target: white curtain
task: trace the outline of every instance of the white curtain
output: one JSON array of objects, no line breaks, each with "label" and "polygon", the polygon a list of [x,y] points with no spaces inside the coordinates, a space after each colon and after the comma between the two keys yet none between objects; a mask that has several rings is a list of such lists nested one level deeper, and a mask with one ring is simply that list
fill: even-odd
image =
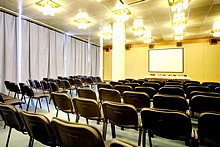
[{"label": "white curtain", "polygon": [[76,39],[73,38],[69,36],[66,36],[66,49],[65,47],[66,53],[66,67],[65,72],[66,70],[66,75],[64,76],[74,76],[76,73],[76,48],[75,43],[76,45]]},{"label": "white curtain", "polygon": [[39,55],[39,75],[37,79],[44,79],[42,78],[47,77],[49,68],[48,69],[49,65],[49,59],[48,61],[49,53],[49,31],[48,29],[43,27],[39,27],[39,53],[38,51]]},{"label": "white curtain", "polygon": [[6,89],[4,83],[5,80],[9,80],[15,82],[17,82],[17,63],[16,65],[17,59],[17,31],[16,26],[17,24],[16,17],[15,17],[11,15],[0,12],[0,56],[0,63],[1,61],[0,68],[0,92],[6,93]]},{"label": "white curtain", "polygon": [[21,81],[17,81],[20,82],[26,82],[26,79],[30,78],[30,67],[29,69],[30,65],[29,58],[30,40],[30,22],[29,22],[25,20],[21,20],[21,49],[20,48],[21,53],[20,60],[21,60],[20,62],[21,66],[20,64],[21,69],[20,73]]},{"label": "white curtain", "polygon": [[97,76],[99,73],[99,55],[100,53],[99,48],[89,43],[80,40],[49,29],[37,24],[27,21],[6,13],[0,11],[0,36],[1,34],[0,43],[0,87],[1,92],[6,92],[4,81],[8,80],[16,82],[25,82],[28,78],[42,80],[44,77],[55,78],[58,76],[83,75],[90,75]]}]

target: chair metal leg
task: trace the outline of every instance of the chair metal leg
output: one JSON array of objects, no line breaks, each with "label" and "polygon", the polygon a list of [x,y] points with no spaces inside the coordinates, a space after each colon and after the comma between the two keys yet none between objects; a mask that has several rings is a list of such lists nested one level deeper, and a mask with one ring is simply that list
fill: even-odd
[{"label": "chair metal leg", "polygon": [[6,147],[8,147],[10,137],[12,128],[10,127],[9,129],[8,136],[6,144]]},{"label": "chair metal leg", "polygon": [[112,138],[116,138],[115,127],[115,125],[111,123],[112,136]]},{"label": "chair metal leg", "polygon": [[[35,111],[34,111],[36,114],[37,105],[39,100],[38,98],[36,102]],[[40,103],[40,102],[39,101],[39,103]]]},{"label": "chair metal leg", "polygon": [[69,122],[70,120],[69,113],[67,113],[68,119]]},{"label": "chair metal leg", "polygon": [[58,112],[59,110],[57,108],[56,117],[58,117]]},{"label": "chair metal leg", "polygon": [[28,147],[33,147],[34,142],[34,138],[30,137]]},{"label": "chair metal leg", "polygon": [[48,108],[48,112],[50,112],[49,106],[48,102],[47,97],[45,97],[47,106]]},{"label": "chair metal leg", "polygon": [[42,107],[40,99],[38,98],[39,103],[40,107],[41,110],[42,108]]},{"label": "chair metal leg", "polygon": [[148,136],[149,142],[150,147],[152,147],[152,142],[151,138],[152,134],[151,132],[148,132]]},{"label": "chair metal leg", "polygon": [[76,115],[76,119],[75,122],[78,123],[79,121],[80,116],[78,115]]},{"label": "chair metal leg", "polygon": [[145,147],[146,145],[146,129],[143,129],[143,136],[142,143],[142,147]]},{"label": "chair metal leg", "polygon": [[142,145],[141,144],[141,138],[142,132],[142,128],[139,128],[139,133],[138,142],[138,146]]},{"label": "chair metal leg", "polygon": [[103,134],[103,139],[106,140],[107,127],[107,122],[103,121],[103,131],[102,136]]},{"label": "chair metal leg", "polygon": [[27,106],[26,111],[28,111],[29,106],[31,98],[31,96],[28,101],[28,102]]}]

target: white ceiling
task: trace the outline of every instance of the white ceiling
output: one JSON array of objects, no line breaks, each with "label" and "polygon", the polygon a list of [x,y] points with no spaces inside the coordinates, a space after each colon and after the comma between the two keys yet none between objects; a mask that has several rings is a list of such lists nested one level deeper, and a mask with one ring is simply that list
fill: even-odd
[{"label": "white ceiling", "polygon": [[[92,43],[99,44],[99,33],[102,26],[106,24],[111,24],[115,22],[112,12],[118,0],[104,0],[100,3],[96,2],[96,0],[57,0],[61,7],[58,12],[53,16],[45,16],[39,11],[38,7],[35,3],[40,0],[0,0],[0,6],[18,13],[19,9],[23,10],[21,14],[27,17],[44,23],[72,35],[86,40],[90,40]],[[152,31],[152,36],[155,42],[168,41],[173,40],[172,29],[171,21],[173,16],[173,12],[171,12],[167,0],[123,0],[124,3],[128,4],[128,7],[131,13],[129,20],[125,22],[126,26],[126,38],[127,44],[134,44],[143,43],[143,39],[139,37],[133,35],[132,31],[132,27],[134,19],[139,18],[143,18],[145,26],[151,27]],[[195,39],[206,38],[213,37],[211,33],[213,22],[216,20],[220,20],[220,0],[191,0],[189,10],[184,11],[187,18],[186,32],[185,35],[184,40],[191,39]],[[90,17],[91,25],[85,30],[79,30],[74,24],[73,20],[76,14],[81,11],[86,11]],[[104,40],[104,45],[111,45],[111,41]],[[145,1],[141,3],[134,5],[129,5],[130,4],[138,1]]]}]

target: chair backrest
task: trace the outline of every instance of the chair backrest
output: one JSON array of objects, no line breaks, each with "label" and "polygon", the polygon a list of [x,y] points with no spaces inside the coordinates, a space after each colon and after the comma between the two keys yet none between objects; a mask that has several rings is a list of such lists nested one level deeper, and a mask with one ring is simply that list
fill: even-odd
[{"label": "chair backrest", "polygon": [[192,91],[201,91],[210,92],[211,91],[209,87],[207,86],[188,86],[186,92],[187,96],[189,96]]},{"label": "chair backrest", "polygon": [[140,85],[141,87],[144,82],[144,80],[133,80],[133,83],[139,83]]},{"label": "chair backrest", "polygon": [[205,113],[200,114],[200,116],[198,120],[198,133],[201,145],[210,146],[220,146],[220,142],[219,138],[220,134],[220,126],[219,128],[220,120],[220,114],[218,113],[205,112]]},{"label": "chair backrest", "polygon": [[183,96],[176,95],[160,94],[156,94],[155,96],[154,94],[153,103],[153,107],[156,108],[167,109],[176,110],[180,111],[185,112],[188,110],[189,110],[189,108],[188,104],[186,100]]},{"label": "chair backrest", "polygon": [[7,81],[4,81],[5,86],[7,90],[12,91],[11,82],[6,80]]},{"label": "chair backrest", "polygon": [[100,77],[96,76],[95,78],[94,76],[94,82],[97,83],[102,83],[102,79]]},{"label": "chair backrest", "polygon": [[34,83],[32,79],[27,79],[26,82],[28,85],[29,86],[32,88],[36,88],[35,87]]},{"label": "chair backrest", "polygon": [[137,110],[138,111],[139,111],[143,108],[146,107],[150,107],[150,99],[149,95],[143,92],[131,91],[127,91],[123,93],[123,99],[124,103],[129,104],[131,104],[135,106]]},{"label": "chair backrest", "polygon": [[49,91],[49,86],[47,81],[43,80],[41,80],[40,83],[43,91]]},{"label": "chair backrest", "polygon": [[109,121],[111,123],[120,127],[129,128],[135,128],[137,129],[139,124],[138,120],[138,116],[136,108],[132,105],[128,104],[113,102],[111,102],[107,101],[109,102],[104,102],[102,105],[104,116],[105,121]]},{"label": "chair backrest", "polygon": [[144,92],[149,95],[150,99],[153,99],[153,97],[157,92],[153,87],[149,87],[140,86],[136,87],[135,87],[134,91],[143,92]]},{"label": "chair backrest", "polygon": [[212,96],[220,97],[220,94],[216,92],[212,92],[198,91],[192,91],[190,94],[189,99],[191,100],[192,97],[197,95],[201,95]]},{"label": "chair backrest", "polygon": [[51,124],[60,143],[60,146],[63,147],[88,147],[86,146],[93,147],[105,147],[105,145],[102,137],[101,134],[98,129],[92,126],[88,125],[75,123],[59,119],[60,118],[53,118],[51,122]]},{"label": "chair backrest", "polygon": [[203,112],[220,112],[220,97],[212,96],[200,95],[196,95],[191,98],[191,104],[190,102],[191,107],[191,111],[194,112],[200,113]]},{"label": "chair backrest", "polygon": [[135,87],[140,86],[142,86],[138,83],[133,83],[135,82],[131,83],[132,82],[128,83],[125,83],[125,85],[128,85],[132,87],[132,90],[136,89],[135,88]]},{"label": "chair backrest", "polygon": [[48,82],[49,88],[50,88],[50,92],[58,92],[59,87],[56,82]]},{"label": "chair backrest", "polygon": [[77,88],[77,93],[79,97],[92,99],[97,100],[97,98],[96,94],[94,90],[90,88],[79,88],[78,90]]},{"label": "chair backrest", "polygon": [[160,87],[162,86],[158,83],[154,82],[145,82],[141,85],[147,87],[152,87],[158,92]]},{"label": "chair backrest", "polygon": [[97,86],[98,91],[101,87],[102,88],[114,89],[112,85],[107,83],[98,83]]},{"label": "chair backrest", "polygon": [[127,85],[115,85],[114,89],[118,90],[119,91],[121,96],[122,96],[123,92],[128,91],[132,91],[133,90],[131,86]]},{"label": "chair backrest", "polygon": [[159,80],[149,80],[145,79],[145,82],[148,82],[153,83],[151,82],[155,83],[159,83],[161,87],[165,85],[165,81]]},{"label": "chair backrest", "polygon": [[116,85],[123,85],[123,83],[121,82],[114,81],[110,81],[109,84],[111,84],[114,88],[115,86]]},{"label": "chair backrest", "polygon": [[211,85],[213,85],[220,86],[220,83],[218,82],[202,82],[202,85],[206,86]]},{"label": "chair backrest", "polygon": [[26,93],[25,94],[30,97],[34,96],[34,92],[32,88],[31,87],[27,85],[23,85],[23,89],[24,88]]},{"label": "chair backrest", "polygon": [[141,116],[142,124],[143,128],[148,130],[148,133],[152,133],[158,136],[169,139],[182,139],[187,138],[185,139],[190,140],[191,135],[192,131],[192,126],[190,118],[184,113],[177,111],[171,111],[163,109],[157,109],[147,108],[143,108],[141,112]]},{"label": "chair backrest", "polygon": [[74,97],[73,102],[75,109],[77,115],[80,116],[90,119],[99,120],[103,119],[102,118],[101,113],[98,102],[96,100],[90,99],[75,98]]},{"label": "chair backrest", "polygon": [[121,102],[121,97],[119,91],[114,89],[100,88],[98,92],[99,92],[99,98],[101,102],[106,101]]},{"label": "chair backrest", "polygon": [[33,82],[35,86],[33,86],[37,89],[41,89],[40,90],[42,89],[40,82],[37,80],[33,80]]},{"label": "chair backrest", "polygon": [[118,82],[122,82],[124,84],[130,82],[129,80],[118,80]]},{"label": "chair backrest", "polygon": [[18,85],[16,83],[12,82],[11,83],[12,92],[19,93],[20,90]]},{"label": "chair backrest", "polygon": [[21,111],[21,115],[23,119],[28,130],[29,136],[38,141],[42,143],[43,144],[47,145],[54,146],[58,144],[56,140],[55,136],[51,127],[51,125],[49,119],[45,116],[41,114],[33,113],[25,111]]},{"label": "chair backrest", "polygon": [[62,82],[61,83],[64,89],[68,89],[71,88],[71,85],[69,81],[65,79],[60,81]]},{"label": "chair backrest", "polygon": [[27,84],[24,83],[19,83],[19,85],[22,95],[25,95],[26,93],[24,86],[25,85]]},{"label": "chair backrest", "polygon": [[183,89],[178,87],[161,87],[159,90],[159,94],[165,94],[174,95],[178,95],[184,97],[185,97],[185,93]]},{"label": "chair backrest", "polygon": [[51,95],[52,99],[56,109],[66,112],[70,112],[71,111],[73,113],[75,113],[75,110],[71,99],[69,95],[65,93],[61,93],[53,92]]},{"label": "chair backrest", "polygon": [[190,81],[184,81],[183,84],[184,85],[188,83],[191,83],[194,84],[192,83],[196,84],[200,84],[200,82],[198,81],[192,80],[188,80]]},{"label": "chair backrest", "polygon": [[4,119],[5,124],[11,128],[13,128],[24,133],[25,132],[26,132],[25,126],[19,113],[15,106],[11,105],[1,104],[0,102],[0,113],[2,117],[3,121]]}]

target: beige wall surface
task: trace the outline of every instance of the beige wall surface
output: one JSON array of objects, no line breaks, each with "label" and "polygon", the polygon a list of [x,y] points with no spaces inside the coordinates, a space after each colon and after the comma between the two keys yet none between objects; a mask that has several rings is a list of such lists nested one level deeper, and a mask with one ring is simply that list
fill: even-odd
[{"label": "beige wall surface", "polygon": [[[149,48],[148,45],[132,45],[132,47],[128,50],[126,50],[125,55],[125,67],[125,77],[128,78],[132,78],[137,79],[144,78],[145,75],[152,74],[178,75],[185,75],[189,76],[192,80],[197,80],[201,82],[206,81],[213,81],[220,82],[220,43],[216,45],[210,45],[209,42],[205,41],[204,42],[192,43],[183,43],[184,51],[184,73],[149,73],[148,70],[148,52]],[[111,58],[111,50],[108,52],[104,51],[103,62],[104,60],[104,68],[103,66],[104,72],[103,79],[106,80],[111,80],[111,76],[112,72],[111,67],[112,63]],[[154,49],[155,48],[162,48],[177,47],[174,45],[155,45]]]}]

